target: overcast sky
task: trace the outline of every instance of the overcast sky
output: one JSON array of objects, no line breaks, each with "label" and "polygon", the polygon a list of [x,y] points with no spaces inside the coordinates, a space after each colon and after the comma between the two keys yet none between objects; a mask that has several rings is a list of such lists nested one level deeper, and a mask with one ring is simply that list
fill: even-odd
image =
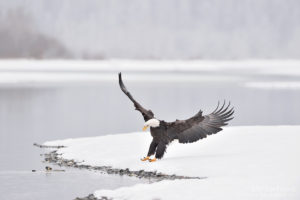
[{"label": "overcast sky", "polygon": [[[127,1],[121,0],[38,0],[0,0],[0,31],[5,32],[26,32],[26,34],[0,34],[0,39],[7,41],[7,45],[11,46],[10,42],[16,45],[31,46],[49,48],[41,54],[55,57],[61,55],[66,57],[83,58],[127,58],[150,59],[234,59],[257,58],[300,59],[300,1],[296,0],[196,0],[131,0]],[[23,45],[24,36],[32,41]],[[37,38],[36,33],[40,39],[36,42],[33,38]],[[0,48],[0,54],[5,50]],[[24,47],[24,52],[29,50]],[[23,53],[17,53],[26,57]],[[15,51],[13,47],[11,51]]]}]

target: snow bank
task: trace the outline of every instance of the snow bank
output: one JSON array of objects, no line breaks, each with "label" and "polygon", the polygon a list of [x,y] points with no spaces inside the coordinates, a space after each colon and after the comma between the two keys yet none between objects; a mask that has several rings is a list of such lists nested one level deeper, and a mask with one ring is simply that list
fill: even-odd
[{"label": "snow bank", "polygon": [[116,73],[121,71],[124,72],[130,72],[125,80],[136,81],[158,81],[162,82],[165,81],[170,82],[174,81],[179,82],[197,82],[210,81],[217,82],[224,81],[228,82],[245,81],[258,75],[276,76],[283,75],[290,77],[300,77],[300,60],[248,60],[226,61],[192,60],[106,60],[94,61],[72,60],[0,60],[0,85],[11,84],[16,85],[40,83],[66,83],[73,82],[87,83],[101,81],[117,81]]},{"label": "snow bank", "polygon": [[[192,60],[110,60],[94,61],[72,60],[0,60],[0,72],[1,82],[15,82],[19,80],[24,81],[32,80],[41,81],[56,81],[93,80],[111,80],[112,75],[110,75],[120,71],[125,72],[160,72],[164,71],[171,72],[207,72],[218,73],[223,76],[232,76],[237,73],[241,75],[257,74],[272,75],[277,75],[300,76],[300,60],[249,60],[227,61]],[[162,76],[162,80],[167,78]],[[236,78],[241,76],[235,76]]]},{"label": "snow bank", "polygon": [[300,82],[298,81],[272,81],[270,82],[247,82],[245,83],[245,87],[260,89],[266,89],[264,90],[275,89],[285,89],[296,90],[300,89]]},{"label": "snow bank", "polygon": [[163,173],[189,176],[208,177],[200,180],[187,180],[165,181],[152,184],[141,184],[131,187],[126,187],[115,190],[102,190],[94,192],[96,196],[108,196],[117,199],[198,199],[252,199],[300,199],[300,148],[299,144],[300,138],[300,126],[253,126],[251,127],[228,127],[222,132],[195,143],[187,144],[172,143],[169,147],[166,156],[161,160],[154,163],[142,162],[138,159],[146,155],[151,139],[150,133],[141,132],[126,134],[112,135],[90,138],[69,139],[65,140],[46,142],[45,145],[64,145],[68,148],[59,149],[57,153],[62,153],[62,158],[80,160],[85,164],[102,166],[107,165],[118,168],[128,168],[132,170],[144,170],[151,171],[156,170]]},{"label": "snow bank", "polygon": [[281,74],[296,75],[300,75],[300,60],[222,60],[218,61],[210,60],[24,60],[0,60],[0,71],[18,71],[22,70],[31,71],[60,71],[62,72],[67,71],[82,72],[82,70],[87,71],[109,71],[113,72],[118,71],[209,71],[236,70],[255,71],[259,73]]}]

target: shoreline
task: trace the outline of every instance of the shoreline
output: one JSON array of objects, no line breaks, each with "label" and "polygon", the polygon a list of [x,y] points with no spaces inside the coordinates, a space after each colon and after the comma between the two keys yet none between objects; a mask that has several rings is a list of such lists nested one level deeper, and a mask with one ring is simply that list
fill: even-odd
[{"label": "shoreline", "polygon": [[[195,177],[183,176],[179,176],[175,174],[170,175],[155,171],[151,171],[139,170],[137,171],[129,170],[129,168],[124,169],[118,168],[113,168],[110,166],[94,166],[81,164],[72,160],[65,159],[60,157],[56,150],[54,150],[43,154],[44,158],[44,161],[53,164],[57,165],[61,167],[70,167],[80,169],[99,171],[99,172],[114,175],[126,176],[133,177],[141,179],[146,179],[150,181],[150,183],[157,182],[164,180],[190,179],[204,179],[207,177]],[[85,197],[76,197],[75,200],[112,200],[112,198],[104,196],[100,198],[101,199],[95,197],[94,194],[89,194]],[[61,148],[66,148],[63,146],[52,146],[42,145],[35,143],[33,145],[39,148],[47,149],[52,148],[58,149]]]},{"label": "shoreline", "polygon": [[[60,157],[56,150],[44,154],[45,158],[43,159],[47,162],[58,165],[58,166],[69,167],[75,167],[73,168],[92,170],[98,171],[109,174],[122,175],[120,176],[126,175],[131,177],[135,177],[140,179],[143,178],[150,180],[154,182],[165,180],[187,179],[203,179],[207,177],[197,177],[181,176],[174,174],[170,175],[163,173],[155,171],[150,171],[140,170],[134,171],[129,170],[129,168],[124,169],[118,168],[114,168],[110,166],[94,166],[81,164],[72,160],[65,159]],[[46,147],[41,147],[44,148]]]}]

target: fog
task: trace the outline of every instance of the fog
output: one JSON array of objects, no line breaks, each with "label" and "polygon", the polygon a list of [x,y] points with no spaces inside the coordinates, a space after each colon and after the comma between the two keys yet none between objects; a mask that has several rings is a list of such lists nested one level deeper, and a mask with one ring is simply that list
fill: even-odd
[{"label": "fog", "polygon": [[[85,196],[97,189],[112,189],[144,182],[132,177],[107,176],[103,174],[67,168],[64,173],[47,173],[44,168],[50,164],[42,162],[44,158],[33,144],[58,139],[97,136],[140,131],[144,123],[141,114],[135,111],[131,101],[121,91],[118,84],[118,72],[122,72],[124,82],[136,100],[148,109],[152,109],[156,118],[168,121],[189,118],[202,108],[204,114],[208,114],[217,107],[218,100],[227,99],[235,109],[234,120],[230,121],[230,126],[283,125],[299,125],[300,79],[300,25],[300,1],[294,0],[161,0],[62,0],[0,0],[0,199],[18,200],[23,199],[73,199],[78,196]],[[61,169],[55,164],[52,169]]]},{"label": "fog", "polygon": [[[247,0],[240,1],[236,0],[167,0],[163,1],[151,0],[140,1],[136,0],[127,1],[117,0],[67,0],[63,1],[55,0],[48,1],[44,0],[37,1],[31,0],[12,0],[8,1],[0,0],[0,57],[65,58],[96,59],[122,58],[139,59],[236,59],[255,58],[300,59],[300,48],[300,2],[296,0],[263,0],[257,1]],[[3,50],[9,46],[10,52]]]}]

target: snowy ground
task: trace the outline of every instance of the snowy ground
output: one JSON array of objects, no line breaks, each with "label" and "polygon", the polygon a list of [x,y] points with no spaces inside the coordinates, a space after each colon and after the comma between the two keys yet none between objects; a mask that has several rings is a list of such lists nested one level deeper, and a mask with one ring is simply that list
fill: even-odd
[{"label": "snowy ground", "polygon": [[282,89],[288,90],[286,89],[295,90],[299,90],[300,88],[300,81],[271,81],[269,82],[246,82],[244,85],[245,87],[261,89],[268,90],[273,89],[284,90]]},{"label": "snowy ground", "polygon": [[221,199],[240,200],[251,200],[255,199],[272,200],[282,199],[289,200],[300,200],[300,148],[299,144],[300,138],[300,126],[245,126],[243,127],[227,127],[224,131],[193,144],[184,144],[172,143],[169,147],[166,156],[161,160],[154,163],[142,162],[138,159],[146,155],[151,138],[150,134],[142,132],[104,136],[91,138],[83,138],[46,142],[45,145],[64,145],[68,147],[60,149],[58,153],[62,153],[63,158],[81,161],[88,165],[99,166],[107,165],[118,168],[128,168],[133,171],[143,169],[149,171],[156,170],[163,173],[190,176],[206,177],[205,179],[195,180],[187,180],[163,181],[151,184],[143,184],[111,190],[100,190],[95,192],[96,197],[107,196],[117,199],[204,199],[217,200]]},{"label": "snowy ground", "polygon": [[[39,82],[72,82],[113,80],[116,79],[115,73],[120,71],[125,72],[138,73],[134,76],[130,77],[126,79],[149,81],[179,81],[183,79],[193,81],[203,81],[212,79],[215,81],[232,81],[248,79],[252,76],[277,76],[300,77],[300,60],[248,60],[226,61],[192,60],[178,61],[158,60],[113,60],[93,61],[71,60],[50,60],[46,61],[38,60],[0,60],[0,84],[10,84]],[[171,72],[176,74],[169,75],[161,72]],[[156,73],[155,76],[148,76],[152,73]],[[147,72],[146,76],[142,74],[140,72]],[[265,87],[261,83],[258,88]],[[257,87],[253,84],[248,87]],[[297,80],[296,85],[300,84]],[[212,73],[214,77],[211,77]]]},{"label": "snowy ground", "polygon": [[58,71],[62,72],[69,71],[77,72],[88,71],[109,71],[113,72],[118,71],[145,71],[143,72],[152,71],[176,71],[180,72],[193,71],[208,71],[217,72],[237,70],[237,71],[241,70],[245,73],[275,74],[280,75],[300,75],[300,60],[226,60],[217,61],[211,60],[97,60],[93,61],[79,60],[21,60],[0,60],[0,71],[18,71],[22,70],[31,71],[41,71],[45,72],[50,71]]}]

